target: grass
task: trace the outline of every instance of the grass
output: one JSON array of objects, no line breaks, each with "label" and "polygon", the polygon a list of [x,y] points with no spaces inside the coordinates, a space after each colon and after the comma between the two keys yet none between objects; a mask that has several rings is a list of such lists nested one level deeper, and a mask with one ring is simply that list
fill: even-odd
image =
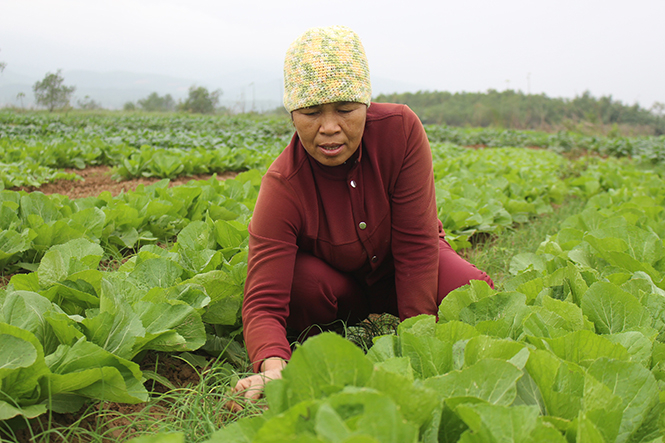
[{"label": "grass", "polygon": [[572,198],[556,208],[553,212],[532,220],[530,222],[518,225],[501,233],[501,235],[485,237],[482,241],[475,242],[474,247],[460,251],[460,255],[480,269],[488,273],[494,281],[496,289],[500,289],[503,283],[510,275],[509,271],[511,258],[518,253],[535,252],[542,241],[557,232],[562,221],[569,217],[582,211],[586,203],[583,199]]}]

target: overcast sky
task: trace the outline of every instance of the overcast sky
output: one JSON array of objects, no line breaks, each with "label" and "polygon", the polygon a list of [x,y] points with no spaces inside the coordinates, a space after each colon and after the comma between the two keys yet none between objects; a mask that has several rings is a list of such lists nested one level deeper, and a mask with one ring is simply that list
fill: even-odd
[{"label": "overcast sky", "polygon": [[512,89],[570,98],[589,90],[594,96],[609,95],[630,105],[636,102],[648,108],[656,101],[665,103],[665,0],[598,1],[586,0],[477,0],[473,1],[423,0],[341,0],[320,2],[313,0],[0,0],[0,61],[7,62],[7,71],[44,73],[59,70],[125,71],[164,74],[195,79],[208,78],[234,71],[260,68],[281,77],[282,60],[289,44],[308,27],[343,24],[359,33],[368,56],[372,77],[391,79],[410,85],[411,90],[479,91]]}]

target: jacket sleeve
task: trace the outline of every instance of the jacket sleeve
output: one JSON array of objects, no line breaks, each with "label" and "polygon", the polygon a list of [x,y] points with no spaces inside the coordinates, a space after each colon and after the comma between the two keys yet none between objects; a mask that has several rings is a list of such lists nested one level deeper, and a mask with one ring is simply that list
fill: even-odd
[{"label": "jacket sleeve", "polygon": [[439,234],[441,225],[437,213],[431,149],[424,129],[418,118],[408,107],[404,107],[404,134],[406,147],[403,159],[391,197],[392,229],[392,253],[395,265],[395,281],[399,314],[401,319],[421,314],[436,314],[438,309],[436,303],[437,295],[439,260]]},{"label": "jacket sleeve", "polygon": [[248,267],[242,312],[243,324],[243,332],[250,360],[255,372],[259,372],[261,364],[267,357],[278,357],[289,360],[291,352],[286,336],[286,322],[289,312],[289,301],[297,249],[296,240],[300,218],[297,196],[281,176],[269,172],[264,177],[252,218],[249,227],[249,246]]}]

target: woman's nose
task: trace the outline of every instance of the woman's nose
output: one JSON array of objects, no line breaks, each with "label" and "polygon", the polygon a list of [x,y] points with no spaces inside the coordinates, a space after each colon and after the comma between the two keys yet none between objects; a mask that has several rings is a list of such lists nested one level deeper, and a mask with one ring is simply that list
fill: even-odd
[{"label": "woman's nose", "polygon": [[319,130],[321,133],[328,134],[332,134],[336,133],[340,130],[340,126],[338,118],[334,113],[323,113],[321,124]]}]

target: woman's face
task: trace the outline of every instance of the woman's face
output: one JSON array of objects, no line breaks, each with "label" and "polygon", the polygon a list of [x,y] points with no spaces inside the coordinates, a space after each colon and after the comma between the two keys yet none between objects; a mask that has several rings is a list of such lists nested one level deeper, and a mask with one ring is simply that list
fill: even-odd
[{"label": "woman's face", "polygon": [[341,165],[355,153],[360,144],[364,129],[367,111],[367,106],[361,103],[351,102],[336,102],[298,109],[292,112],[292,119],[299,137],[306,151],[316,160],[325,166],[334,166]]}]

